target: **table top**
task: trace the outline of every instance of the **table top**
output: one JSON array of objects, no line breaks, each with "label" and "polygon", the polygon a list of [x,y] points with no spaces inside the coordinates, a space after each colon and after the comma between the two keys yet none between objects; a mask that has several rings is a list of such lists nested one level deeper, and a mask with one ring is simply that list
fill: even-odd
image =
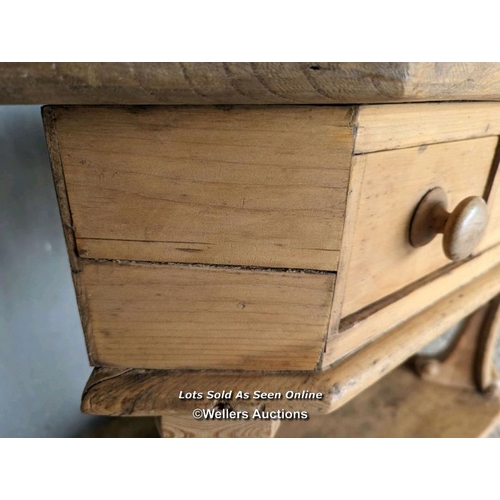
[{"label": "table top", "polygon": [[86,104],[185,105],[247,105],[280,104],[296,105],[386,103],[403,102],[465,100],[500,100],[500,63],[335,63],[331,62],[247,63],[49,63],[0,63],[0,104]]}]

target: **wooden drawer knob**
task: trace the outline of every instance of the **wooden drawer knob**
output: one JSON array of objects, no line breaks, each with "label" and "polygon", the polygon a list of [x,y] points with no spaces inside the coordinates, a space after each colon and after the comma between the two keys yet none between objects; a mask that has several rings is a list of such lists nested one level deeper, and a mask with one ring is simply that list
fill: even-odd
[{"label": "wooden drawer knob", "polygon": [[488,211],[486,203],[481,197],[471,196],[461,201],[450,214],[447,210],[447,198],[444,190],[438,187],[433,189],[426,194],[419,203],[414,213],[410,227],[410,242],[413,247],[420,247],[426,245],[439,233],[443,233],[443,249],[446,256],[451,260],[456,261],[464,259],[470,255],[483,237],[488,222]]}]

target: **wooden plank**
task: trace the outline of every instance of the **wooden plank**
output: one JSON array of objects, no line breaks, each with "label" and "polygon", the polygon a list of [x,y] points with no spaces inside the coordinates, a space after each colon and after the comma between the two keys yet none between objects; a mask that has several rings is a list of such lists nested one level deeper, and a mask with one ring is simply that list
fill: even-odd
[{"label": "wooden plank", "polygon": [[488,398],[471,389],[458,389],[422,381],[405,366],[395,370],[333,414],[313,416],[307,421],[283,421],[275,437],[362,438],[463,438],[483,437],[487,436],[500,417],[500,401]]},{"label": "wooden plank", "polygon": [[327,366],[364,345],[398,325],[403,323],[410,317],[418,314],[430,305],[442,299],[452,291],[459,289],[465,284],[483,274],[488,272],[500,262],[500,244],[474,258],[458,265],[452,264],[423,280],[417,282],[412,285],[402,289],[399,293],[372,305],[356,314],[346,317],[340,324],[339,332],[330,336],[328,342],[323,360],[323,366]]},{"label": "wooden plank", "polygon": [[[161,416],[167,411],[191,411],[196,408],[213,408],[214,401],[207,398],[199,400],[179,400],[179,392],[218,390],[248,391],[279,392],[284,393],[289,390],[299,391],[322,392],[322,400],[280,399],[266,401],[266,410],[303,410],[306,406],[309,413],[327,413],[337,409],[378,380],[469,314],[491,299],[500,292],[500,265],[481,276],[435,303],[416,317],[412,318],[351,356],[327,369],[311,373],[290,372],[278,373],[165,371],[159,370],[125,370],[106,368],[95,369],[85,389],[82,402],[82,410],[87,413],[114,416],[124,415],[147,416]],[[250,399],[246,400],[230,400],[233,410],[251,410],[261,404],[262,400]]]},{"label": "wooden plank", "polygon": [[84,258],[194,263],[328,270],[336,270],[341,240],[353,139],[350,123],[353,108],[335,108],[282,107],[261,109],[171,108],[51,108],[46,112],[56,114],[57,136],[79,254]]},{"label": "wooden plank", "polygon": [[160,419],[158,426],[161,437],[168,438],[269,438],[274,437],[280,425],[280,420],[229,420],[231,419],[213,420],[208,419],[198,420],[194,419],[192,413],[187,414],[175,412],[158,418]]},{"label": "wooden plank", "polygon": [[360,106],[357,121],[357,134],[354,152],[359,154],[387,150],[391,150],[438,143],[499,135],[500,131],[500,103],[485,102],[481,103],[426,103],[412,104]]},{"label": "wooden plank", "polygon": [[356,168],[360,168],[357,163],[363,163],[364,172],[347,276],[342,316],[346,317],[416,281],[449,263],[443,252],[441,235],[422,248],[412,248],[409,239],[409,227],[415,209],[423,196],[433,187],[442,187],[447,195],[450,211],[467,196],[483,196],[494,156],[497,142],[497,137],[485,138],[392,151],[373,153],[356,157]]},{"label": "wooden plank", "polygon": [[347,201],[346,206],[346,215],[340,255],[334,294],[331,311],[328,332],[328,337],[338,332],[340,321],[342,316],[342,312],[349,272],[350,260],[356,227],[356,224],[364,176],[365,163],[356,161],[357,159],[353,158],[350,175]]},{"label": "wooden plank", "polygon": [[72,278],[77,298],[78,307],[80,318],[85,335],[86,348],[90,364],[94,364],[93,358],[95,351],[95,346],[93,342],[92,329],[88,314],[88,306],[84,292],[80,273],[81,271],[80,260],[77,255],[76,244],[73,229],[73,223],[67,193],[63,170],[55,128],[54,119],[54,114],[47,109],[43,116],[45,132],[55,189],[63,228],[63,232],[68,254]]},{"label": "wooden plank", "polygon": [[496,63],[437,63],[379,62],[368,63],[350,62],[311,62],[169,63],[0,63],[0,104],[201,104],[340,104],[456,100],[500,100],[500,65]]},{"label": "wooden plank", "polygon": [[454,63],[430,62],[413,62],[408,64],[406,78],[404,84],[404,98],[405,102],[416,101],[439,101],[462,100],[498,100],[500,96],[500,63],[474,63],[458,62]]},{"label": "wooden plank", "polygon": [[95,348],[94,363],[103,366],[175,369],[312,370],[316,365],[323,347],[335,279],[334,273],[282,272],[167,265],[124,265],[113,263],[89,261],[82,263],[82,281],[92,329],[91,337]]}]

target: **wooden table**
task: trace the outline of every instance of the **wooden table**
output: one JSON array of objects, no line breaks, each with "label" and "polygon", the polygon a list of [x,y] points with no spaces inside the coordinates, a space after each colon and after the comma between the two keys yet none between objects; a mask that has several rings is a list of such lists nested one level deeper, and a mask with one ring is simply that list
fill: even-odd
[{"label": "wooden table", "polygon": [[[0,65],[0,103],[44,103],[44,122],[67,245],[90,361],[96,367],[83,394],[82,411],[105,416],[156,416],[163,436],[239,436],[308,435],[307,423],[296,418],[280,420],[241,417],[265,412],[332,414],[327,435],[413,435],[418,436],[483,435],[500,413],[494,360],[500,288],[500,220],[498,139],[500,126],[500,64],[430,63],[20,63]],[[466,317],[461,333],[445,353],[432,357],[415,356],[421,348]],[[240,418],[194,419],[193,411],[239,412]],[[419,377],[398,366],[411,358]],[[281,399],[256,398],[255,391],[281,395]]]}]

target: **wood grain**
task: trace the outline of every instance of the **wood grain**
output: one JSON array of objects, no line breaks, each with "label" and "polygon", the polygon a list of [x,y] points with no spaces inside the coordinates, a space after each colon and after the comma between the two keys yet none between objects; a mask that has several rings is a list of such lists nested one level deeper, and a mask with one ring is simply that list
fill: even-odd
[{"label": "wood grain", "polygon": [[56,115],[57,136],[78,250],[81,257],[110,259],[330,270],[336,270],[342,234],[352,147],[351,108],[317,108],[297,107],[252,109],[180,108],[46,108],[46,112]]},{"label": "wood grain", "polygon": [[349,183],[345,222],[336,280],[334,297],[332,303],[328,332],[328,337],[338,332],[339,326],[341,320],[343,305],[348,278],[348,274],[352,252],[352,248],[356,227],[357,216],[360,202],[361,191],[361,187],[363,183],[365,163],[356,161],[355,157],[352,162]]},{"label": "wood grain", "polygon": [[175,412],[159,417],[158,427],[161,437],[166,438],[269,438],[274,437],[280,425],[280,420],[230,420],[226,419],[222,420],[195,420],[191,413],[183,413]]},{"label": "wood grain", "polygon": [[348,270],[342,316],[347,316],[390,294],[446,265],[448,261],[441,247],[441,237],[436,238],[426,246],[418,249],[411,246],[409,239],[409,228],[415,209],[424,195],[433,187],[442,187],[447,195],[450,209],[469,196],[483,196],[496,148],[497,138],[478,139],[384,152],[372,153],[355,157],[355,164],[363,163],[364,174]]},{"label": "wood grain", "polygon": [[500,96],[500,82],[499,77],[500,63],[475,63],[459,62],[455,63],[439,62],[412,62],[408,64],[406,79],[404,83],[404,98],[408,101],[433,101],[464,100],[497,100]]},{"label": "wood grain", "polygon": [[219,104],[340,104],[456,100],[500,100],[500,65],[496,63],[478,63],[338,62],[281,62],[149,63],[0,63],[0,104],[7,104]]},{"label": "wood grain", "polygon": [[275,437],[360,438],[471,438],[487,436],[500,417],[500,405],[498,401],[486,398],[474,390],[452,388],[422,381],[405,366],[395,370],[363,393],[331,415],[322,415],[312,416],[307,422],[295,421],[284,421]]},{"label": "wood grain", "polygon": [[[398,325],[403,323],[410,317],[419,314],[430,305],[442,299],[451,292],[459,289],[479,276],[486,274],[500,262],[500,244],[460,265],[451,264],[424,279],[404,288],[396,294],[342,320],[338,332],[332,332],[329,338],[325,354],[323,358],[323,366],[327,366],[357,349]],[[474,296],[470,300],[477,300]],[[482,304],[478,303],[477,308]]]},{"label": "wood grain", "polygon": [[478,251],[486,249],[500,241],[500,175],[499,171],[500,155],[500,142],[499,142],[491,170],[485,198],[487,201],[489,218],[485,235],[479,244]]},{"label": "wood grain", "polygon": [[95,347],[94,363],[103,366],[180,369],[301,370],[313,370],[323,348],[335,278],[334,274],[262,271],[167,265],[126,265],[88,261],[82,264],[81,278],[92,329],[90,334]]},{"label": "wood grain", "polygon": [[[411,318],[388,333],[346,359],[327,369],[311,373],[194,372],[190,371],[143,370],[102,368],[95,369],[85,389],[82,402],[82,409],[85,413],[108,415],[162,416],[166,411],[191,411],[196,408],[212,408],[214,400],[179,400],[179,391],[198,391],[219,390],[281,392],[289,390],[319,392],[325,394],[322,400],[307,400],[307,408],[310,413],[328,413],[338,408],[367,388],[440,335],[500,292],[500,265],[481,276],[435,303],[416,317]],[[266,400],[266,409],[304,410],[304,400]],[[230,401],[234,410],[254,409],[262,401],[252,399]]]},{"label": "wood grain", "polygon": [[75,238],[73,228],[73,222],[67,194],[66,186],[57,137],[54,120],[55,120],[54,113],[47,109],[43,115],[43,119],[52,173],[59,209],[66,246],[68,255],[72,278],[77,298],[77,302],[80,318],[85,336],[86,349],[90,364],[93,365],[94,361],[95,346],[93,342],[92,327],[88,312],[88,308],[81,278],[81,261],[78,257]]},{"label": "wood grain", "polygon": [[360,106],[357,118],[357,134],[354,152],[358,154],[378,151],[398,149],[445,142],[500,135],[500,103],[482,102],[484,103],[428,103],[388,105]]}]

